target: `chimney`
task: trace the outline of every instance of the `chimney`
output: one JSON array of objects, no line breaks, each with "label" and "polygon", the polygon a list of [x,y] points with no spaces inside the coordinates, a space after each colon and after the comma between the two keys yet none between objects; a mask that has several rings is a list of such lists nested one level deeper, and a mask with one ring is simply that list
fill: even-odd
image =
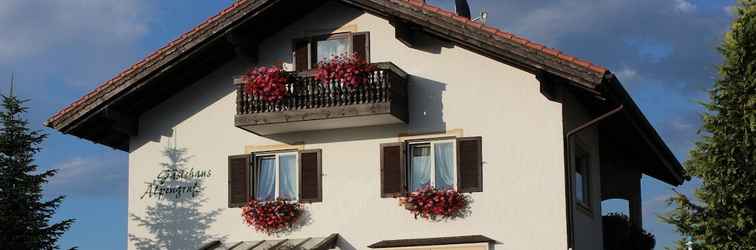
[{"label": "chimney", "polygon": [[[468,0],[455,0],[456,14],[460,16],[465,17],[469,20],[471,18],[471,14],[469,5],[467,1]],[[421,0],[419,1],[423,1],[425,0]]]},{"label": "chimney", "polygon": [[[468,19],[471,19],[471,14],[469,5],[467,1],[468,0],[455,0],[455,2],[456,14],[460,16],[464,17]],[[408,0],[408,1],[422,4],[426,3],[426,0]]]}]

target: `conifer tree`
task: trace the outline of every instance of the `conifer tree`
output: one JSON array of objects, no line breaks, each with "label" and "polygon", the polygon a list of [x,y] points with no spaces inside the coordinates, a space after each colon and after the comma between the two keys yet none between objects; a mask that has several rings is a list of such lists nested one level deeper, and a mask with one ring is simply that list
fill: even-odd
[{"label": "conifer tree", "polygon": [[3,112],[0,112],[0,160],[0,249],[58,249],[57,241],[73,223],[72,219],[63,220],[57,223],[50,223],[57,207],[62,203],[64,197],[60,196],[47,201],[43,201],[43,185],[57,172],[54,170],[38,171],[38,166],[34,164],[34,156],[40,149],[39,145],[44,141],[46,135],[38,131],[29,130],[28,123],[23,117],[27,110],[23,105],[26,100],[21,100],[12,94],[12,89],[11,94],[1,96]]},{"label": "conifer tree", "polygon": [[710,102],[704,105],[708,111],[704,115],[702,138],[691,152],[685,167],[688,174],[701,180],[702,184],[694,192],[695,200],[680,194],[669,200],[676,209],[661,218],[674,226],[686,237],[678,243],[678,248],[686,249],[684,242],[692,236],[694,249],[756,249],[756,0],[739,0],[736,8],[735,19],[719,50],[724,58],[718,78],[710,92]]}]

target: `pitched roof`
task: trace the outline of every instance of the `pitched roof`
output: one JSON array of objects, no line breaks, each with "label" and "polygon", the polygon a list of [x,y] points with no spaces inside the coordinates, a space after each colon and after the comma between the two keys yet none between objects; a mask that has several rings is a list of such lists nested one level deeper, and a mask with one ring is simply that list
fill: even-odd
[{"label": "pitched roof", "polygon": [[[279,25],[286,25],[287,18],[294,19],[297,15],[295,10],[305,13],[326,0],[238,0],[222,11],[130,67],[52,116],[44,124],[49,127],[125,151],[129,149],[129,137],[136,130],[132,125],[122,129],[122,122],[115,120],[135,120],[128,114],[119,114],[118,108],[110,109],[112,104],[119,104],[122,109],[129,109],[137,115],[179,90],[193,80],[184,78],[179,81],[166,81],[166,74],[198,76],[209,72],[202,72],[228,58],[208,59],[216,54],[214,49],[221,48],[227,51],[230,45],[223,42],[223,37],[230,38],[231,32],[256,17],[277,18],[267,20],[266,25],[255,26],[264,29],[275,29]],[[453,42],[462,47],[538,75],[552,75],[569,81],[560,81],[599,95],[606,93],[615,97],[626,106],[628,118],[667,171],[657,177],[674,185],[682,184],[684,172],[679,162],[643,115],[613,74],[605,68],[515,35],[459,16],[451,12],[417,0],[337,0],[344,3],[387,19],[398,29],[420,30]],[[144,93],[152,94],[151,101],[142,101]],[[182,63],[195,65],[193,69],[182,68]],[[134,103],[141,105],[138,109],[133,107]]]},{"label": "pitched roof", "polygon": [[[228,24],[253,10],[261,7],[270,0],[238,0],[228,7],[177,38],[102,84],[66,107],[60,110],[48,119],[45,124],[50,127],[61,129],[63,124],[82,115],[87,106],[94,105],[111,97],[116,93],[123,90],[126,85],[134,83],[137,78],[159,68],[155,67],[162,61],[173,59],[177,55],[185,52],[198,44],[198,40],[220,31]],[[372,2],[399,10],[419,12],[435,19],[442,19],[449,22],[454,22],[465,27],[487,33],[509,47],[518,47],[529,55],[534,54],[568,66],[583,70],[588,76],[586,80],[598,84],[608,71],[606,68],[561,52],[497,28],[469,20],[454,13],[426,3],[410,0],[369,0],[367,1],[345,1],[349,2]]]}]

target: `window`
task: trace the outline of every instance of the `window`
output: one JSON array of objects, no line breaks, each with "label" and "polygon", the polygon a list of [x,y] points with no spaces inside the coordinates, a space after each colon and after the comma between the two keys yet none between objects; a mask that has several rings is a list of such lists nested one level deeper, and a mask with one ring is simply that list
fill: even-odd
[{"label": "window", "polygon": [[590,208],[590,174],[591,158],[589,153],[580,146],[579,145],[575,147],[575,155],[574,159],[575,163],[575,199],[577,203],[581,205],[585,208]]},{"label": "window", "polygon": [[299,170],[297,162],[298,154],[295,152],[289,152],[285,153],[256,155],[253,173],[251,183],[255,183],[254,192],[254,198],[259,201],[271,201],[276,199],[291,200],[297,200],[299,196],[298,193],[299,190],[298,183]]},{"label": "window", "polygon": [[349,48],[347,38],[347,36],[340,35],[326,38],[322,40],[318,40],[314,42],[315,46],[314,52],[316,59],[314,62],[315,64],[326,61],[334,57],[339,56],[346,56],[349,52]]},{"label": "window", "polygon": [[482,137],[461,137],[452,139],[446,138],[440,138],[433,140],[400,142],[380,144],[380,169],[381,197],[388,198],[400,196],[426,186],[431,186],[441,189],[453,188],[460,192],[482,192],[483,182]]},{"label": "window", "polygon": [[262,152],[240,155],[233,155],[228,157],[228,208],[240,207],[253,199],[260,201],[271,201],[276,199],[295,200],[302,202],[322,202],[322,151],[318,149],[307,149],[309,150],[293,151]]},{"label": "window", "polygon": [[422,188],[429,186],[441,189],[454,189],[457,177],[456,164],[455,140],[438,141],[411,143],[409,145],[409,153],[410,157],[409,164],[409,191],[416,191]]},{"label": "window", "polygon": [[368,33],[364,32],[358,32],[356,33],[340,33],[309,37],[295,40],[293,53],[294,63],[297,71],[305,71],[316,68],[319,62],[326,61],[336,56],[343,56],[355,53],[360,57],[369,62],[369,44]]}]

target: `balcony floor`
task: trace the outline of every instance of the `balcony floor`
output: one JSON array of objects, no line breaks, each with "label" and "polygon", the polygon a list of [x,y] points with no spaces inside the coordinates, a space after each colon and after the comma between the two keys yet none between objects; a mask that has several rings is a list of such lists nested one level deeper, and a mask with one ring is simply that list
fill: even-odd
[{"label": "balcony floor", "polygon": [[236,126],[259,135],[269,135],[303,131],[310,131],[356,127],[362,127],[382,125],[401,124],[407,123],[407,114],[396,108],[392,109],[390,103],[379,103],[375,104],[364,104],[336,107],[319,108],[268,113],[249,114],[236,116]]}]

